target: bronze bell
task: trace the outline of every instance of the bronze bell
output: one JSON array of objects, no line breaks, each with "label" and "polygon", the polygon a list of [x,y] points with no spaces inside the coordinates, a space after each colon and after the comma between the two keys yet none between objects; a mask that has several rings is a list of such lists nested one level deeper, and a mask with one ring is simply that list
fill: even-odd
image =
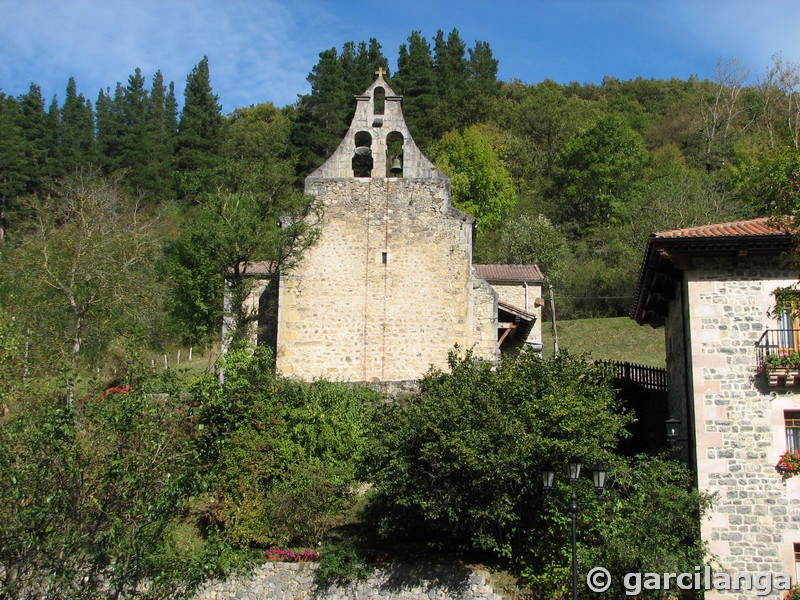
[{"label": "bronze bell", "polygon": [[357,146],[355,149],[355,154],[362,156],[366,156],[371,155],[371,148],[368,146]]},{"label": "bronze bell", "polygon": [[402,172],[403,168],[401,159],[398,157],[394,157],[391,162],[390,168],[390,172],[394,174],[398,174]]}]

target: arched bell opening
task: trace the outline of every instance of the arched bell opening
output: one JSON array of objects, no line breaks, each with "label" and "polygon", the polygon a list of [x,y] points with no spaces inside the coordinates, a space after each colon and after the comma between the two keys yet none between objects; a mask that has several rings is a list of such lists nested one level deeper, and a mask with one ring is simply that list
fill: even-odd
[{"label": "arched bell opening", "polygon": [[386,94],[384,88],[379,86],[374,89],[373,94],[373,115],[383,115],[385,108],[385,100]]},{"label": "arched bell opening", "polygon": [[355,146],[354,154],[351,163],[354,177],[371,177],[373,165],[372,148],[372,136],[367,132],[361,131],[356,133],[354,141]]},{"label": "arched bell opening", "polygon": [[386,177],[402,177],[404,168],[404,156],[403,152],[404,142],[404,137],[400,132],[394,131],[387,136],[387,172]]}]

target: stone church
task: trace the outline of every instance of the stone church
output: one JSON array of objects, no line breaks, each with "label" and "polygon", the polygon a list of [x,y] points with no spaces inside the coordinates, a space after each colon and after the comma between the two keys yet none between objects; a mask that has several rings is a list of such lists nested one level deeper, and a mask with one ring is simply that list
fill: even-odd
[{"label": "stone church", "polygon": [[[293,270],[279,275],[277,329],[271,341],[275,346],[277,371],[307,380],[322,377],[333,380],[376,383],[417,381],[431,366],[445,368],[448,352],[456,348],[473,350],[475,356],[492,361],[499,360],[500,350],[531,342],[540,348],[541,272],[533,265],[472,265],[472,249],[475,219],[451,206],[450,181],[416,146],[402,117],[401,98],[387,85],[379,68],[375,82],[357,98],[355,114],[346,137],[327,161],[305,179],[305,193],[317,197],[323,211],[319,238]],[[266,286],[256,286],[250,300],[255,307]],[[249,271],[258,278],[257,267]]]}]

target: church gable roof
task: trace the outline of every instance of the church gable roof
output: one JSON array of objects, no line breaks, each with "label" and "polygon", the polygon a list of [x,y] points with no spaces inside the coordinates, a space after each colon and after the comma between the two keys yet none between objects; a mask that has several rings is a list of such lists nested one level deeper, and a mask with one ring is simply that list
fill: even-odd
[{"label": "church gable roof", "polygon": [[414,142],[402,115],[402,97],[395,94],[383,78],[384,70],[380,67],[376,72],[376,80],[361,94],[356,96],[356,109],[347,134],[333,154],[306,179],[308,180],[354,178],[389,178],[449,180],[419,149]]}]

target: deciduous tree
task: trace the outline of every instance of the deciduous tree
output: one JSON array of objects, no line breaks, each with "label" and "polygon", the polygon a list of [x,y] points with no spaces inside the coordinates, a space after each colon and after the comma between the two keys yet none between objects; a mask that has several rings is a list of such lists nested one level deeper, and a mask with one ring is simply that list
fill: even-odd
[{"label": "deciduous tree", "polygon": [[[285,116],[271,105],[260,105],[234,112],[222,148],[226,163],[215,174],[220,183],[216,190],[200,197],[198,204],[189,214],[186,226],[176,240],[167,247],[164,267],[171,276],[175,290],[172,311],[182,333],[189,340],[215,338],[221,329],[223,312],[223,291],[227,282],[231,296],[233,329],[240,335],[260,316],[244,309],[243,302],[250,292],[253,279],[248,275],[253,263],[260,262],[261,278],[274,279],[281,269],[290,268],[316,236],[316,207],[311,198],[305,196],[294,187],[294,163],[286,157],[290,125]],[[264,307],[265,312],[275,307]]]},{"label": "deciduous tree", "polygon": [[500,222],[508,213],[516,201],[516,195],[512,180],[506,167],[495,149],[490,128],[474,126],[466,129],[463,133],[451,132],[445,135],[436,147],[436,164],[451,178],[453,203],[458,208],[476,217],[479,227],[489,228]]},{"label": "deciduous tree", "polygon": [[647,156],[643,139],[617,115],[604,116],[594,125],[571,141],[563,148],[558,160],[559,174],[555,180],[563,201],[561,219],[579,227],[591,226],[616,219],[623,204],[628,200],[634,186],[639,180]]},{"label": "deciduous tree", "polygon": [[[116,335],[143,342],[151,332],[148,328],[161,298],[152,267],[159,248],[152,219],[143,213],[140,205],[121,191],[118,180],[103,179],[98,174],[82,171],[60,183],[58,197],[31,198],[30,209],[35,218],[32,231],[13,252],[4,257],[4,271],[9,287],[16,294],[17,318],[34,333],[38,354],[48,353],[51,366],[65,366],[73,384],[88,349],[93,352],[106,346]],[[36,312],[30,311],[19,305],[23,298],[27,306],[36,305]]]}]

